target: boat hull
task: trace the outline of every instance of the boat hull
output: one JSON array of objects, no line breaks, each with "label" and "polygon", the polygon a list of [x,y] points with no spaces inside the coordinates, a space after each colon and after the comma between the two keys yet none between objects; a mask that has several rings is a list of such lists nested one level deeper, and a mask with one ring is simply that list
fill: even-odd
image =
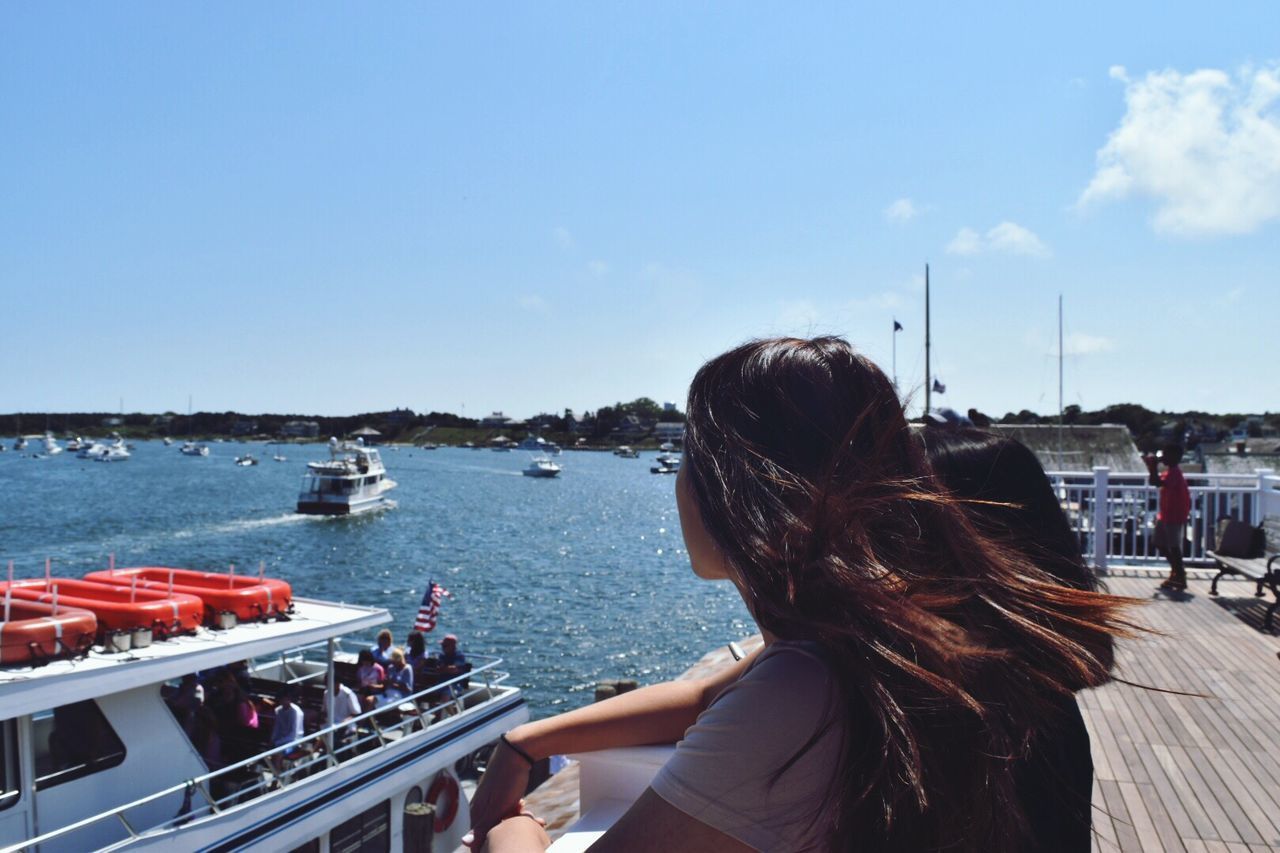
[{"label": "boat hull", "polygon": [[330,501],[298,501],[296,511],[301,514],[329,516],[339,516],[356,515],[395,507],[395,502],[386,498],[380,497],[375,499],[354,503]]}]

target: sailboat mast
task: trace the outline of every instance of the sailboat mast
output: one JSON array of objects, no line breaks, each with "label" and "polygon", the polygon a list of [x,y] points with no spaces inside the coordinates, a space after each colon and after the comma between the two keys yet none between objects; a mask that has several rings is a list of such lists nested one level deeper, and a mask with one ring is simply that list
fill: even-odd
[{"label": "sailboat mast", "polygon": [[1063,298],[1060,292],[1058,303],[1058,324],[1059,362],[1058,366],[1059,380],[1058,386],[1059,410],[1058,439],[1058,463],[1060,467],[1064,464],[1063,453],[1063,432],[1064,416],[1063,373],[1064,351],[1063,318]]},{"label": "sailboat mast", "polygon": [[927,417],[931,409],[931,397],[932,385],[930,365],[930,349],[931,345],[930,328],[930,291],[929,266],[926,262],[925,271],[925,307],[926,311],[925,322],[925,378],[924,385],[925,395],[924,416]]}]

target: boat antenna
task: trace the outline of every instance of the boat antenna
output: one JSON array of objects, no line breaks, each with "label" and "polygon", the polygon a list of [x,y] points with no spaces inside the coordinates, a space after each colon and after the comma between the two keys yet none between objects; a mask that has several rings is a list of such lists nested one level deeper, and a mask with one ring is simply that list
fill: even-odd
[{"label": "boat antenna", "polygon": [[263,581],[265,576],[265,561],[260,560],[259,575],[259,582]]},{"label": "boat antenna", "polygon": [[924,416],[927,417],[931,409],[931,395],[932,387],[931,382],[930,359],[931,338],[930,327],[930,285],[929,266],[926,262],[925,267],[925,378],[924,387],[925,395]]},{"label": "boat antenna", "polygon": [[109,555],[109,572],[114,575],[115,569],[115,556],[113,551]]}]

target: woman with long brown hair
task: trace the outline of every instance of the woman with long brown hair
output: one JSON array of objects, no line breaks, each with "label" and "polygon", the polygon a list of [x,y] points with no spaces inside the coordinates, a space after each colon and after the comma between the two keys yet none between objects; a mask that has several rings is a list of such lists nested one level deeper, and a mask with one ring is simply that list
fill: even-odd
[{"label": "woman with long brown hair", "polygon": [[765,637],[764,649],[710,680],[659,684],[515,729],[499,745],[472,803],[473,843],[498,851],[540,849],[546,839],[537,819],[520,811],[531,762],[547,755],[625,745],[680,741],[648,790],[594,846],[596,850],[738,850],[1009,851],[1038,849],[1045,839],[1020,799],[1018,768],[1064,696],[1107,681],[1112,637],[1125,630],[1122,599],[1062,583],[1019,549],[1007,547],[976,527],[960,503],[935,480],[886,376],[841,338],[759,340],[729,351],[701,367],[689,391],[684,463],[676,487],[682,527],[694,573],[734,583]]}]

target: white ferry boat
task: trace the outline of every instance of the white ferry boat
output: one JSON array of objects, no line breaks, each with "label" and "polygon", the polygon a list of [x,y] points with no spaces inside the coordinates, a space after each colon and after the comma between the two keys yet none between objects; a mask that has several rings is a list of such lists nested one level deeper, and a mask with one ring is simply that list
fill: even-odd
[{"label": "white ferry boat", "polygon": [[[435,850],[454,850],[469,825],[469,809],[453,767],[529,717],[520,689],[509,685],[499,659],[472,654],[470,672],[445,679],[387,706],[328,724],[324,696],[353,678],[355,655],[342,642],[392,620],[387,610],[294,598],[286,613],[279,610],[283,582],[158,568],[95,572],[86,581],[52,579],[4,584],[12,620],[4,625],[0,687],[0,845],[5,851],[164,850],[403,850],[406,830],[426,829],[421,814],[414,825],[405,807],[426,801],[434,804]],[[99,642],[104,621],[116,619],[125,602],[170,598],[178,602],[201,600],[175,590],[238,595],[254,588],[275,589],[276,607],[258,608],[272,618],[240,622],[225,610],[210,614],[206,596],[204,627],[178,620],[155,633],[139,628],[121,652]],[[243,742],[223,736],[217,762],[183,698],[205,709],[217,686],[244,691],[257,708],[259,727]],[[304,736],[272,749],[271,697],[295,692],[304,723]],[[93,612],[63,605],[58,640],[53,639],[46,591],[62,583],[64,599],[101,610],[96,641]],[[25,634],[31,648],[15,647],[9,636]],[[195,690],[195,673],[206,678],[204,697]],[[117,596],[100,592],[114,582]]]},{"label": "white ferry boat", "polygon": [[336,438],[329,440],[330,460],[308,463],[297,505],[297,512],[305,514],[326,515],[350,515],[396,506],[386,494],[398,484],[388,478],[378,450],[365,446],[362,438],[352,442],[339,443]]}]

